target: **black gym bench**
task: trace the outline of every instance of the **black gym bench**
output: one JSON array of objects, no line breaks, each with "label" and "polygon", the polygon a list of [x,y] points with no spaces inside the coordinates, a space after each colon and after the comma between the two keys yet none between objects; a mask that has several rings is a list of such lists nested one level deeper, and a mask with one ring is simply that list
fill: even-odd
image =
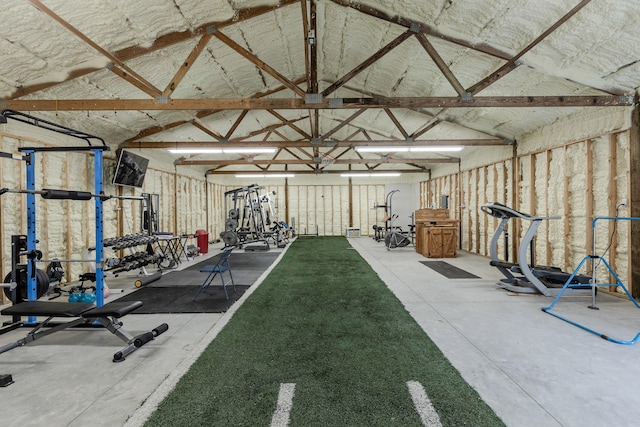
[{"label": "black gym bench", "polygon": [[[2,310],[1,315],[18,316],[36,316],[47,317],[47,319],[37,325],[23,338],[13,343],[0,347],[0,354],[17,347],[23,346],[32,341],[62,330],[85,325],[90,326],[97,323],[103,326],[126,343],[125,347],[113,355],[113,362],[119,362],[124,361],[126,356],[168,330],[168,325],[164,323],[150,331],[134,337],[122,328],[122,324],[118,319],[143,306],[141,301],[122,302],[116,301],[97,307],[90,303],[34,301],[28,301],[11,306]],[[71,321],[53,326],[46,330],[42,330],[53,318],[76,318]]]}]

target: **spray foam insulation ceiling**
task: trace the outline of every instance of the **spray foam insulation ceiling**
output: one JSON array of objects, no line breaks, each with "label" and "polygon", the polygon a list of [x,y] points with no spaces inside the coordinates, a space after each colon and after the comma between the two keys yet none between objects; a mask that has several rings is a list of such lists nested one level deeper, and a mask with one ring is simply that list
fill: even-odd
[{"label": "spray foam insulation ceiling", "polygon": [[[627,107],[635,104],[640,80],[639,5],[637,0],[290,0],[272,1],[226,0],[6,0],[0,10],[0,107],[24,112],[104,138],[110,147],[152,150],[181,147],[196,148],[277,147],[273,154],[174,154],[176,164],[198,166],[211,173],[262,172],[333,173],[348,170],[396,170],[424,173],[434,163],[459,162],[459,152],[391,153],[383,147],[436,145],[495,146],[511,144],[523,135],[584,108]],[[354,151],[355,146],[380,146],[379,152],[362,153]]]}]

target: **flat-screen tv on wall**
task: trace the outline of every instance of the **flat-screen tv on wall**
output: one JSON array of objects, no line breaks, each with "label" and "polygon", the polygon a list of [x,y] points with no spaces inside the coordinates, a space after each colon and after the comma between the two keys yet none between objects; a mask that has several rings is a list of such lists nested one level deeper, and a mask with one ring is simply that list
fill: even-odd
[{"label": "flat-screen tv on wall", "polygon": [[114,175],[113,184],[123,186],[142,187],[146,172],[149,160],[139,155],[121,149]]}]

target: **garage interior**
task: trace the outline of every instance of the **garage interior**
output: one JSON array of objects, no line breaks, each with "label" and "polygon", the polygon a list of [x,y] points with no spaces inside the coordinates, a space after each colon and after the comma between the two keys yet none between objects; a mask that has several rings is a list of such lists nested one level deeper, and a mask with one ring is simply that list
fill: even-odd
[{"label": "garage interior", "polygon": [[[381,277],[456,368],[507,425],[634,425],[640,404],[634,389],[640,370],[633,364],[636,345],[619,346],[556,320],[539,310],[554,300],[548,296],[515,295],[494,287],[502,272],[489,265],[493,234],[501,221],[481,209],[492,201],[543,219],[532,242],[531,262],[572,273],[587,255],[600,255],[611,269],[599,267],[593,275],[601,283],[615,283],[613,271],[634,298],[640,298],[640,221],[615,219],[640,217],[640,116],[638,105],[640,46],[634,38],[640,19],[640,8],[632,0],[517,0],[424,0],[390,1],[306,0],[256,1],[206,0],[106,1],[12,0],[1,9],[0,118],[0,188],[12,190],[0,195],[0,263],[2,278],[12,273],[12,236],[26,233],[30,225],[28,196],[13,190],[27,190],[25,149],[36,149],[33,171],[36,189],[66,189],[94,193],[97,174],[102,177],[103,209],[99,216],[90,201],[37,199],[35,218],[37,249],[48,259],[81,259],[96,242],[96,218],[101,215],[104,238],[142,233],[145,217],[139,199],[143,193],[155,196],[157,231],[199,242],[198,229],[211,245],[187,265],[219,253],[229,237],[229,191],[259,185],[268,196],[276,218],[294,228],[297,236],[344,236]],[[30,420],[22,416],[37,407],[26,396],[53,365],[44,361],[60,352],[78,360],[80,342],[58,345],[55,334],[44,343],[0,354],[0,374],[12,372],[16,382],[0,391],[10,399],[2,413],[24,426],[50,420],[51,425],[142,425],[149,403],[181,373],[183,359],[192,359],[225,315],[172,315],[167,336],[151,342],[122,364],[98,363],[94,383],[127,376],[112,371],[132,363],[152,379],[136,393],[132,378],[119,382],[131,388],[126,398],[113,383],[106,394],[99,386],[89,386],[90,403],[66,406],[52,399]],[[481,277],[476,281],[455,280],[447,287],[416,261],[429,260],[412,245],[389,249],[374,240],[376,227],[398,226],[408,233],[420,212],[444,212],[455,228],[455,256],[444,260]],[[599,287],[598,331],[614,329],[614,335],[631,336],[638,332],[638,316],[621,286]],[[516,262],[530,223],[514,220],[494,248],[501,261]],[[136,186],[113,183],[122,151],[149,160],[143,182]],[[57,149],[78,146],[78,132],[101,139],[103,162],[99,169],[91,152]],[[84,262],[66,263],[62,283],[73,284],[88,269]],[[125,319],[136,331],[157,326],[157,315],[135,315]],[[86,354],[104,359],[104,338],[90,338]],[[133,280],[106,279],[112,288],[134,293]],[[0,336],[3,345],[24,332],[23,328]],[[48,122],[75,132],[51,131]],[[596,261],[589,259],[583,268],[590,274]],[[60,363],[60,376],[74,364]],[[25,390],[17,373],[27,374]],[[71,375],[69,382],[89,380]],[[19,355],[26,350],[34,363]],[[3,294],[3,308],[12,305]],[[588,300],[575,298],[583,308]]]}]

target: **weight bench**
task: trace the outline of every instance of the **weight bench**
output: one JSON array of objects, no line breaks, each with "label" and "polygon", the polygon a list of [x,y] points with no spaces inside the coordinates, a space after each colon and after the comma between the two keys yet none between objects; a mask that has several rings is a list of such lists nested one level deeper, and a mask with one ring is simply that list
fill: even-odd
[{"label": "weight bench", "polygon": [[[122,328],[122,323],[117,320],[143,306],[141,301],[122,302],[116,301],[97,307],[90,303],[49,302],[43,301],[28,301],[11,306],[2,310],[1,315],[20,316],[36,316],[47,317],[47,319],[37,325],[23,338],[13,343],[0,347],[0,354],[17,347],[23,346],[30,342],[61,330],[84,325],[89,326],[97,322],[126,343],[125,347],[113,355],[113,362],[119,362],[124,361],[126,356],[169,329],[165,322],[152,330],[134,337]],[[47,330],[43,330],[53,318],[74,318],[74,320],[51,327]]]}]

